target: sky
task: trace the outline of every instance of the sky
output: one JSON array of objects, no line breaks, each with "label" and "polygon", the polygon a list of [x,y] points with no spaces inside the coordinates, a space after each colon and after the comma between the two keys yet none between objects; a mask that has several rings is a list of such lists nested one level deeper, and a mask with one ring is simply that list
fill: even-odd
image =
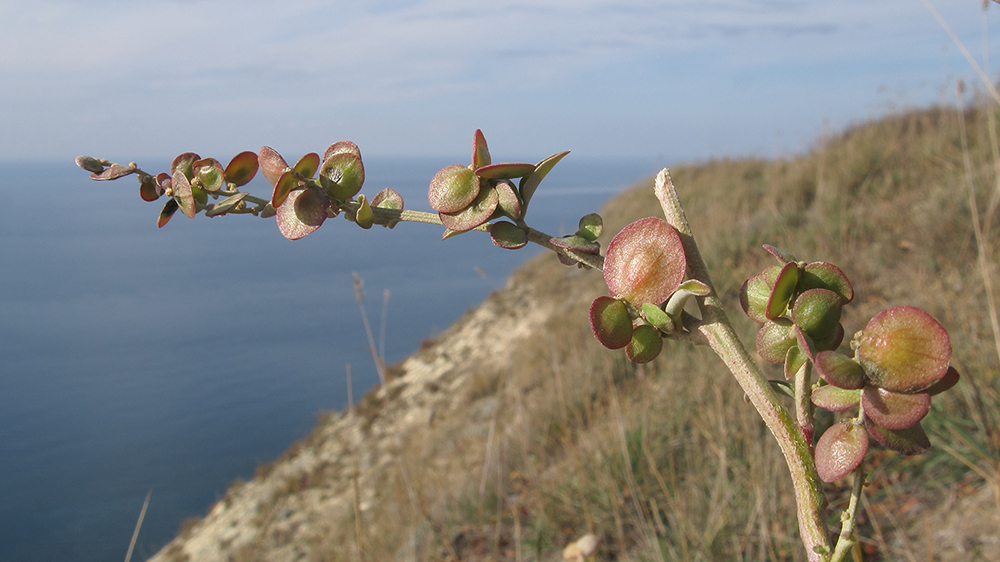
[{"label": "sky", "polygon": [[[585,158],[633,156],[673,163],[737,156],[780,156],[807,150],[821,135],[894,111],[952,101],[955,79],[978,83],[971,67],[921,0],[660,0],[389,0],[327,1],[0,0],[0,160],[64,159],[86,154],[123,162],[192,151],[224,161],[238,152],[271,145],[291,159],[345,138],[357,142],[363,153],[387,156],[432,156],[466,154],[475,128],[483,129],[495,160],[538,160],[565,149]],[[978,0],[930,0],[981,63],[991,44],[1000,45],[1000,4],[984,9]]]}]

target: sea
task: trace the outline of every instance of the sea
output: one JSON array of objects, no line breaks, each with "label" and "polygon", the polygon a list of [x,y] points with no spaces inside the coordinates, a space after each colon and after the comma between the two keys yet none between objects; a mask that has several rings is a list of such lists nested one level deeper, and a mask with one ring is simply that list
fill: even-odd
[{"label": "sea", "polygon": [[[173,538],[186,518],[203,515],[235,479],[252,479],[255,470],[307,435],[321,413],[347,407],[347,372],[350,368],[355,402],[378,381],[354,288],[353,274],[363,279],[364,305],[378,346],[389,363],[404,359],[503,284],[513,268],[540,252],[536,246],[514,251],[494,247],[485,233],[472,232],[442,241],[443,227],[403,222],[391,230],[376,226],[366,231],[338,217],[298,242],[282,238],[273,219],[238,216],[186,218],[178,212],[162,230],[155,227],[161,202],[142,202],[133,176],[110,182],[93,182],[68,156],[60,161],[0,162],[0,561],[123,561],[147,492],[152,493],[132,560],[145,560]],[[552,170],[529,205],[528,224],[555,236],[575,231],[578,219],[627,187],[653,174],[663,164],[653,159],[582,160],[571,154]],[[370,197],[386,186],[400,191],[408,209],[429,211],[426,189],[436,170],[469,157],[447,158],[366,158],[365,192]],[[271,188],[259,175],[247,190],[268,197]],[[167,170],[170,158],[139,164],[152,173]]]}]

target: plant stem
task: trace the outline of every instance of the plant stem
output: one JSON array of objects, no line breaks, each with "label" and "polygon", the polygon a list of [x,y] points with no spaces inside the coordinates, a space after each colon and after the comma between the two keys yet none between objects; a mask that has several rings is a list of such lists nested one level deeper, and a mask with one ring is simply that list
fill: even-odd
[{"label": "plant stem", "polygon": [[835,548],[829,562],[845,562],[851,550],[857,542],[854,536],[854,532],[860,499],[865,481],[866,475],[860,466],[853,473],[854,480],[848,508],[841,516],[842,526]]},{"label": "plant stem", "polygon": [[667,221],[680,232],[691,277],[706,284],[712,290],[708,296],[697,297],[703,321],[699,329],[715,352],[726,364],[777,441],[788,466],[797,502],[800,536],[810,562],[820,562],[828,559],[830,548],[824,516],[826,501],[812,455],[811,448],[792,415],[781,405],[766,378],[735,333],[718,297],[667,170],[663,169],[657,176],[654,189]]}]

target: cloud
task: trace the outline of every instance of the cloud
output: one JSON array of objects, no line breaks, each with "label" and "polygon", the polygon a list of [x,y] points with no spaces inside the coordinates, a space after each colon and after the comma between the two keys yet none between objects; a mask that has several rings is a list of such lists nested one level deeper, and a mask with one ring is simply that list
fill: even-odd
[{"label": "cloud", "polygon": [[[747,110],[718,93],[750,85],[776,100],[816,90],[825,79],[879,72],[888,84],[911,81],[911,69],[939,55],[946,38],[923,8],[910,0],[805,2],[788,0],[645,1],[563,0],[469,2],[465,0],[424,0],[335,3],[319,1],[67,1],[0,3],[0,124],[8,130],[35,125],[34,130],[0,139],[0,150],[18,149],[53,138],[52,131],[40,131],[37,123],[59,122],[61,137],[92,135],[94,116],[128,110],[133,128],[181,130],[209,121],[221,129],[241,129],[255,123],[264,128],[287,128],[289,135],[317,116],[336,125],[374,131],[396,130],[375,121],[389,115],[425,130],[441,130],[443,118],[502,120],[505,115],[531,115],[554,127],[560,125],[553,116],[589,112],[595,123],[643,120],[642,115],[677,115],[681,108],[656,105],[670,99],[693,105],[710,98],[736,111]],[[940,8],[970,42],[978,42],[979,9],[957,2]],[[687,107],[687,114],[702,114],[702,108]]]}]

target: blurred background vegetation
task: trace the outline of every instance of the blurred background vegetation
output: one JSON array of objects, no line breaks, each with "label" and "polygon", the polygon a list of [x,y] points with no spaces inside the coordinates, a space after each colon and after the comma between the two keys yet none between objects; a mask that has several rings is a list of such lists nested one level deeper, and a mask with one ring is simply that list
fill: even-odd
[{"label": "blurred background vegetation", "polygon": [[[545,320],[543,328],[510,354],[509,368],[482,367],[451,393],[461,404],[432,428],[408,439],[398,456],[407,473],[388,477],[363,514],[362,539],[366,560],[560,560],[562,547],[588,531],[603,538],[598,560],[804,560],[785,463],[775,443],[729,373],[709,349],[668,341],[658,360],[638,367],[600,346],[590,332],[586,314],[592,299],[607,292],[600,274],[561,266],[552,255],[541,255],[516,272],[504,293],[526,291],[538,299],[557,301],[562,312]],[[997,105],[990,100],[967,109],[939,108],[894,114],[823,138],[808,154],[776,160],[717,160],[675,167],[671,172],[694,232],[732,320],[751,347],[757,325],[742,314],[736,294],[743,280],[774,262],[760,246],[768,242],[805,260],[837,263],[853,281],[857,296],[843,317],[848,340],[880,309],[909,304],[927,310],[948,329],[954,350],[952,363],[964,377],[955,389],[937,398],[924,424],[935,447],[923,456],[904,457],[873,445],[864,465],[871,475],[859,524],[859,560],[994,560],[1000,545],[978,540],[977,524],[995,537],[1000,514],[1000,343],[993,329],[984,280],[997,284],[1000,164],[995,131]],[[614,199],[602,210],[607,240],[628,222],[660,211],[649,180]],[[359,560],[354,519],[332,522],[329,536],[320,544],[308,545],[312,560]],[[839,529],[838,516],[847,499],[847,482],[829,484],[831,532]],[[368,418],[399,404],[370,397],[355,407]],[[324,483],[322,475],[287,490],[291,495]],[[827,413],[818,418],[817,436],[835,419]],[[262,558],[262,550],[244,552],[246,560]],[[777,366],[766,366],[773,379],[782,377]],[[489,432],[468,430],[478,419]]]}]

